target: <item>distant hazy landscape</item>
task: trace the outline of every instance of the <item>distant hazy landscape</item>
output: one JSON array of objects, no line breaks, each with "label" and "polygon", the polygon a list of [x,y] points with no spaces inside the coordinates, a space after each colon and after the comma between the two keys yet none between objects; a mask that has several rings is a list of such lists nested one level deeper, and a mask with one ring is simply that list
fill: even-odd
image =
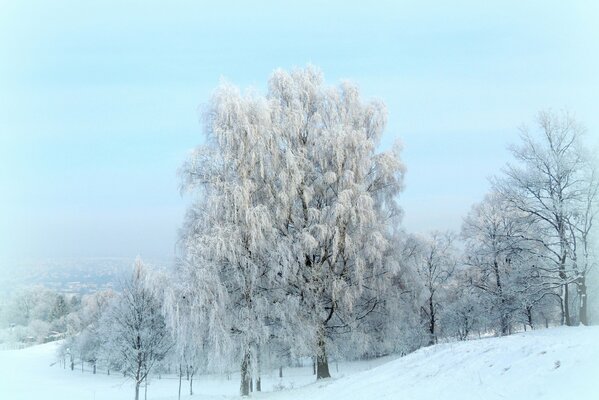
[{"label": "distant hazy landscape", "polygon": [[[98,291],[118,287],[119,282],[130,275],[133,267],[134,258],[72,258],[68,259],[33,260],[25,261],[1,261],[2,266],[1,271],[11,271],[0,275],[0,294],[6,295],[22,288],[39,285],[63,294],[88,294]],[[148,260],[148,263],[159,268],[166,268],[169,264],[169,260]]]}]

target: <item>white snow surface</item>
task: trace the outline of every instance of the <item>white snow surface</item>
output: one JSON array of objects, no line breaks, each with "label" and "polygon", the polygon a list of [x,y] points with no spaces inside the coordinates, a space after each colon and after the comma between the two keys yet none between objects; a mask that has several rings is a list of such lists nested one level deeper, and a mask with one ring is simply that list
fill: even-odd
[{"label": "white snow surface", "polygon": [[[338,364],[331,363],[330,368],[334,378],[315,382],[310,367],[285,369],[283,379],[279,379],[276,370],[267,372],[263,378],[264,392],[251,394],[254,399],[403,399],[407,400],[438,399],[599,399],[599,326],[589,327],[562,327],[515,334],[510,336],[441,344],[421,349],[404,357]],[[56,362],[56,342],[19,350],[0,351],[0,398],[16,400],[95,399],[117,400],[133,398],[133,384],[120,375],[82,373],[80,367],[72,371],[65,369]],[[194,397],[187,394],[187,382],[183,382],[182,399],[238,399],[239,376],[235,372],[229,381],[224,375],[199,376],[194,382]],[[148,399],[177,399],[178,380],[173,377],[160,379],[154,378],[148,388]]]}]

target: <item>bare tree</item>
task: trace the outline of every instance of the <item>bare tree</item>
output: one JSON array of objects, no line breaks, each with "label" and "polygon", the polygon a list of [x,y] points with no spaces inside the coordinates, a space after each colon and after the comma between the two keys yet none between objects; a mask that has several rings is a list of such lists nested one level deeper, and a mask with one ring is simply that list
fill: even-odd
[{"label": "bare tree", "polygon": [[499,323],[499,331],[502,336],[510,333],[512,322],[522,313],[527,314],[528,323],[532,328],[532,307],[543,299],[548,293],[537,277],[538,273],[535,266],[542,262],[538,257],[539,250],[537,241],[527,239],[534,236],[535,221],[526,214],[512,207],[500,193],[490,192],[481,203],[475,205],[463,221],[462,236],[465,241],[465,262],[472,270],[471,278],[473,286],[482,292],[480,299],[485,306],[487,314]]},{"label": "bare tree", "polygon": [[561,324],[572,325],[574,321],[570,313],[570,285],[575,284],[584,288],[584,271],[590,266],[585,262],[583,266],[578,263],[579,246],[578,242],[583,241],[584,231],[590,228],[595,208],[597,188],[597,180],[593,171],[594,167],[584,147],[583,139],[584,129],[568,112],[557,113],[544,111],[539,113],[537,121],[539,129],[537,135],[526,128],[522,128],[520,138],[522,144],[512,146],[511,151],[516,160],[516,164],[508,164],[504,171],[505,176],[494,181],[495,188],[510,202],[511,206],[524,213],[535,220],[534,236],[528,237],[542,245],[545,254],[539,254],[547,261],[537,267],[548,291],[558,289],[561,302]]},{"label": "bare tree", "polygon": [[431,345],[437,342],[438,325],[439,317],[438,313],[439,303],[439,293],[452,275],[455,269],[456,263],[456,251],[454,247],[454,235],[449,232],[433,232],[425,237],[412,237],[416,244],[416,250],[413,254],[413,260],[415,267],[424,287],[425,304],[421,306],[422,313],[426,316],[428,328],[429,339],[428,344]]},{"label": "bare tree", "polygon": [[163,359],[172,346],[161,309],[161,304],[155,293],[154,289],[149,286],[148,273],[140,259],[135,262],[134,273],[130,280],[125,284],[122,292],[106,315],[104,320],[105,328],[110,335],[105,342],[106,351],[110,352],[121,367],[121,371],[135,381],[135,400],[139,400],[139,390],[141,383],[147,380],[149,374],[156,363]]}]

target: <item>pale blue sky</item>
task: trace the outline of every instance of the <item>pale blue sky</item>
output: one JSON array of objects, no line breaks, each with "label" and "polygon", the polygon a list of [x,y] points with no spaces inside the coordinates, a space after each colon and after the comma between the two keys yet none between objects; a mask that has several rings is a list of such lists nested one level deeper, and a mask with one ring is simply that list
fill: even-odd
[{"label": "pale blue sky", "polygon": [[518,126],[543,108],[569,108],[587,126],[591,135],[599,138],[599,7],[595,1],[496,1],[438,1],[335,2],[305,1],[290,2],[176,1],[0,1],[0,258],[30,258],[119,256],[171,257],[186,201],[178,194],[177,169],[190,149],[203,140],[197,111],[223,76],[241,87],[253,86],[263,91],[270,72],[277,67],[290,68],[311,63],[320,67],[331,85],[348,78],[359,84],[366,98],[381,97],[389,108],[389,124],[383,146],[400,137],[405,144],[404,159],[408,167],[407,186],[399,201],[405,210],[404,226],[412,232],[459,227],[463,214],[488,191],[487,177],[494,173],[509,159],[505,146],[516,138]]}]

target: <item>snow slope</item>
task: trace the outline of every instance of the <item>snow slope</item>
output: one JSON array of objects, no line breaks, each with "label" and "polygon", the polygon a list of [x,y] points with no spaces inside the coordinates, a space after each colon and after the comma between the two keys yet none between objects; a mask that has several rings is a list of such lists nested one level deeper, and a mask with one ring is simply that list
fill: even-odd
[{"label": "snow slope", "polygon": [[[253,394],[253,398],[273,400],[304,399],[404,399],[408,400],[429,399],[574,399],[578,398],[599,399],[599,327],[562,327],[517,334],[511,336],[442,344],[423,349],[402,358],[340,364],[338,374],[334,364],[330,366],[335,378],[315,383],[309,367],[285,371],[285,377],[281,382],[274,371],[263,378],[265,388],[268,392]],[[55,363],[55,344],[47,344],[27,349],[0,352],[0,399],[70,399],[130,399],[134,396],[131,383],[119,376],[94,375],[64,369]],[[182,398],[213,399],[226,399],[237,398],[238,378],[235,374],[230,381],[223,376],[201,376],[194,384],[196,395]],[[148,399],[177,399],[177,381],[173,379],[153,379],[148,390]],[[281,391],[272,391],[275,385],[289,388]],[[187,390],[184,381],[183,394]]]}]

